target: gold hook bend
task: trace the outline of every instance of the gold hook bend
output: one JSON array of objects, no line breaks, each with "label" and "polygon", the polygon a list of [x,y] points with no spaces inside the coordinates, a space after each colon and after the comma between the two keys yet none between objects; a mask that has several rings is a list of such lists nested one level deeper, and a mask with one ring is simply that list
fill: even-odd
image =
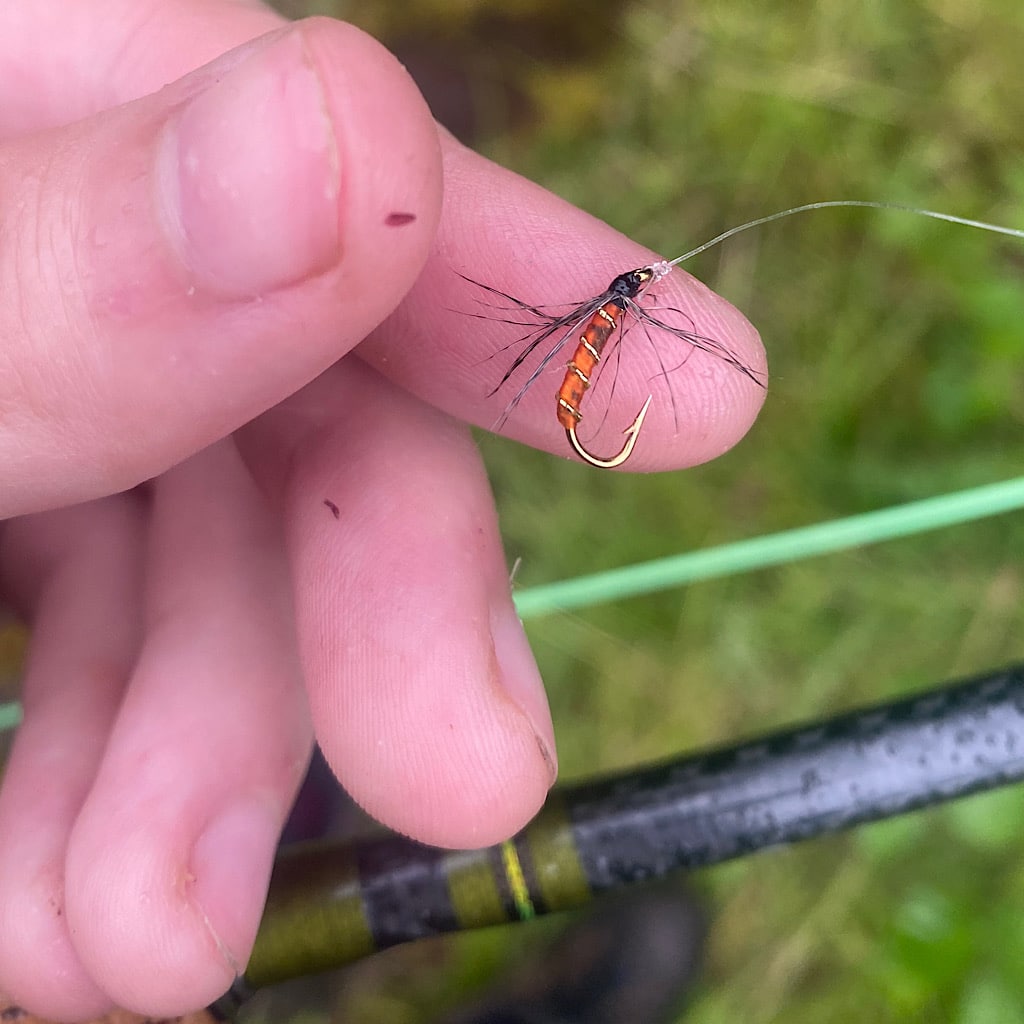
[{"label": "gold hook bend", "polygon": [[597,468],[615,468],[622,465],[630,456],[637,442],[640,431],[654,395],[649,395],[633,422],[624,432],[627,438],[626,442],[618,454],[607,459],[599,458],[587,450],[577,436],[575,423],[566,429],[566,434],[569,442],[573,449],[580,458],[589,464]]}]

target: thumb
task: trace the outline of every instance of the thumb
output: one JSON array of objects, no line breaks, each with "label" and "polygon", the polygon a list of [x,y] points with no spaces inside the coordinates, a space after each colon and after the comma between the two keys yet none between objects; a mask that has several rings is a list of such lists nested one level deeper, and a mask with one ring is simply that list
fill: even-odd
[{"label": "thumb", "polygon": [[440,210],[441,172],[436,128],[415,86],[395,59],[364,33],[338,22],[316,18],[251,42],[153,95],[61,129],[0,145],[0,500],[0,517],[79,501],[123,489],[158,473],[251,419],[316,376],[390,313],[416,278],[429,249]]}]

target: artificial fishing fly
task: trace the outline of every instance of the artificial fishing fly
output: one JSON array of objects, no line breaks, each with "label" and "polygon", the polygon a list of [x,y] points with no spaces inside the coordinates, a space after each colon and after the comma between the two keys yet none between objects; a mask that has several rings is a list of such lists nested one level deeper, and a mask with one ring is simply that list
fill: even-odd
[{"label": "artificial fishing fly", "polygon": [[[528,391],[565,347],[575,344],[557,395],[556,415],[575,454],[596,468],[614,468],[623,465],[633,452],[653,398],[650,394],[625,433],[627,439],[618,453],[609,457],[596,456],[578,439],[577,428],[582,418],[581,403],[594,378],[610,339],[620,342],[631,327],[640,324],[648,334],[651,328],[682,341],[691,351],[702,350],[725,362],[763,388],[766,381],[726,346],[714,339],[669,322],[669,315],[677,315],[692,323],[686,313],[678,309],[644,306],[641,301],[650,286],[665,278],[679,264],[740,233],[798,213],[837,207],[855,207],[900,211],[1022,238],[1024,231],[934,211],[889,203],[860,200],[831,200],[800,205],[738,225],[670,261],[661,261],[619,274],[603,292],[558,315],[467,277],[463,279],[513,305],[499,308],[532,318],[502,321],[531,328],[519,341],[527,343],[490,394],[497,393],[533,353],[550,342],[540,361],[511,398],[496,426],[500,428]],[[469,314],[492,320],[493,314]]]},{"label": "artificial fishing fly", "polygon": [[596,456],[585,447],[577,435],[577,427],[582,418],[581,404],[586,391],[591,387],[606,347],[616,330],[629,318],[630,322],[619,331],[619,341],[632,326],[639,324],[646,330],[655,329],[681,340],[689,349],[706,351],[735,367],[762,387],[760,376],[717,340],[669,322],[671,314],[690,320],[681,310],[646,307],[639,301],[649,287],[669,274],[673,264],[660,262],[623,273],[616,277],[605,291],[561,314],[553,314],[491,287],[467,278],[473,284],[512,303],[515,310],[531,317],[537,321],[507,320],[503,321],[533,328],[520,341],[527,343],[490,394],[498,392],[534,352],[551,342],[539,364],[528,376],[506,407],[498,424],[502,425],[532,386],[569,342],[576,342],[557,395],[557,419],[566,432],[570,445],[580,458],[597,468],[613,468],[623,464],[632,452],[652,399],[650,395],[626,432],[626,442],[616,455],[606,458]]}]

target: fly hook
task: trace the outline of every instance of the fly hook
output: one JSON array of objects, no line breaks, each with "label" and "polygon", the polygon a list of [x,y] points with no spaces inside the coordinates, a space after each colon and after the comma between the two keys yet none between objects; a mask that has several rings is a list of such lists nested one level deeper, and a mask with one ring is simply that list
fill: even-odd
[{"label": "fly hook", "polygon": [[597,468],[614,468],[622,465],[630,456],[637,442],[640,431],[654,395],[649,395],[633,422],[624,432],[627,437],[625,444],[618,454],[607,459],[599,458],[586,449],[578,437],[576,431],[576,419],[566,430],[566,435],[571,446],[578,456],[589,464]]}]

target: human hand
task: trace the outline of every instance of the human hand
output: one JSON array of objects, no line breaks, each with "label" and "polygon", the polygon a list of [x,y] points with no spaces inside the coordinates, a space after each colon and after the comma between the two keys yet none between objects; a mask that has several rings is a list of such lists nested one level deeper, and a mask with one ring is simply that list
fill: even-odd
[{"label": "human hand", "polygon": [[[282,23],[258,4],[119,0],[73,5],[44,0],[0,13],[0,62],[8,89],[0,116],[0,465],[3,475],[0,570],[1,593],[33,626],[21,728],[0,793],[0,987],[36,1013],[67,1019],[97,1014],[113,1003],[168,1017],[214,999],[244,964],[259,916],[276,838],[308,755],[312,724],[337,775],[370,814],[420,839],[445,845],[483,845],[510,835],[535,812],[554,776],[554,738],[538,675],[514,611],[487,484],[467,431],[391,382],[474,422],[494,422],[492,365],[481,362],[502,328],[451,313],[469,303],[455,267],[517,294],[552,276],[572,251],[628,268],[645,258],[612,231],[442,137],[446,207],[438,228],[442,172],[436,131],[414,87],[389,55],[357,31],[320,19],[231,51]],[[743,433],[760,399],[710,370],[693,384],[693,419],[673,439],[665,422],[650,421],[632,466],[652,468],[712,457]],[[561,453],[565,444],[550,407],[529,395],[516,431]],[[755,337],[735,315],[686,282],[708,328],[751,347]],[[517,240],[540,234],[543,250],[519,264]],[[359,351],[374,368],[342,355],[372,332]]]}]

